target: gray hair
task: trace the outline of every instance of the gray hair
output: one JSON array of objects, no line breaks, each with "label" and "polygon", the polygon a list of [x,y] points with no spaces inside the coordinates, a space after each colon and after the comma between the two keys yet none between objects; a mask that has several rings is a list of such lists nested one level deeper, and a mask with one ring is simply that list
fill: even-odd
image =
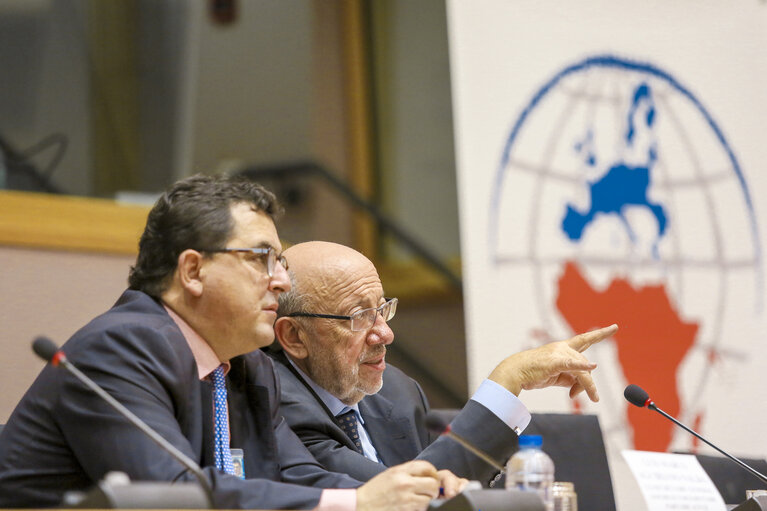
[{"label": "gray hair", "polygon": [[[279,307],[278,308],[278,317],[283,317],[295,312],[307,312],[307,309],[311,308],[312,302],[311,297],[307,294],[302,292],[296,281],[295,275],[292,270],[288,270],[288,274],[291,282],[291,290],[280,294],[278,298]],[[303,329],[309,332],[314,332],[314,326],[310,319],[305,317],[294,317],[293,319],[303,327]]]},{"label": "gray hair", "polygon": [[291,291],[281,293],[278,298],[279,302],[278,316],[282,317],[295,312],[304,312],[310,302],[309,298],[306,294],[301,292],[300,288],[296,281],[295,275],[292,270],[288,270],[288,274],[291,282]]}]

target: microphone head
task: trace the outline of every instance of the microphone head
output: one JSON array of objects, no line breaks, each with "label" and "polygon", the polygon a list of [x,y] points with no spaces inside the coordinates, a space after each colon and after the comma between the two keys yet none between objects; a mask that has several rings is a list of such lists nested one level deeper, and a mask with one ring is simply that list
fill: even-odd
[{"label": "microphone head", "polygon": [[645,407],[649,400],[649,395],[645,390],[638,386],[634,384],[630,384],[625,388],[624,393],[624,398],[632,404],[639,407]]},{"label": "microphone head", "polygon": [[32,348],[35,354],[49,363],[59,350],[55,343],[47,337],[39,336],[32,343]]},{"label": "microphone head", "polygon": [[433,432],[442,434],[447,430],[449,426],[449,422],[444,418],[442,414],[436,411],[429,411],[426,415],[425,420],[425,424],[427,429]]}]

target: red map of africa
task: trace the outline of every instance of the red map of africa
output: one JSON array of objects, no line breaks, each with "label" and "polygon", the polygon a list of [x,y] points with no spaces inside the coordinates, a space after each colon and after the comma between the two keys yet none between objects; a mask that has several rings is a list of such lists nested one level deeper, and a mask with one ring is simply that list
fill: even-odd
[{"label": "red map of africa", "polygon": [[[557,308],[574,332],[582,332],[601,326],[617,323],[620,329],[615,336],[618,358],[627,382],[641,385],[662,409],[675,417],[680,413],[680,401],[677,389],[677,375],[679,366],[692,346],[699,327],[697,323],[685,322],[679,316],[662,285],[635,287],[626,279],[614,278],[604,290],[595,290],[584,277],[576,263],[568,261],[558,282]],[[639,450],[667,451],[671,440],[674,425],[653,412],[628,405],[628,421],[633,430],[634,447]]]}]

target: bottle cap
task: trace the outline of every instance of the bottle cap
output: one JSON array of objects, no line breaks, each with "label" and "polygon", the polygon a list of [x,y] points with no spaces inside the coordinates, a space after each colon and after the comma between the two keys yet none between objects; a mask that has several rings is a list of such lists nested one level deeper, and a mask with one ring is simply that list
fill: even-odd
[{"label": "bottle cap", "polygon": [[542,439],[541,435],[521,435],[518,441],[518,445],[520,449],[525,448],[530,448],[535,447],[540,448],[542,445]]}]

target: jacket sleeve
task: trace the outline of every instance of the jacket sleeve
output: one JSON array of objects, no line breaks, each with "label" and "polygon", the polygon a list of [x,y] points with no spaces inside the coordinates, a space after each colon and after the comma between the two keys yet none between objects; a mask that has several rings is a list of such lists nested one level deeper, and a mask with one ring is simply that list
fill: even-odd
[{"label": "jacket sleeve", "polygon": [[[503,466],[510,455],[516,450],[517,437],[513,430],[488,409],[474,400],[469,400],[451,423],[451,430],[494,459]],[[448,469],[462,477],[486,484],[498,473],[498,469],[471,453],[454,440],[446,436],[441,436],[419,454],[418,459],[427,460],[440,469]]]}]

